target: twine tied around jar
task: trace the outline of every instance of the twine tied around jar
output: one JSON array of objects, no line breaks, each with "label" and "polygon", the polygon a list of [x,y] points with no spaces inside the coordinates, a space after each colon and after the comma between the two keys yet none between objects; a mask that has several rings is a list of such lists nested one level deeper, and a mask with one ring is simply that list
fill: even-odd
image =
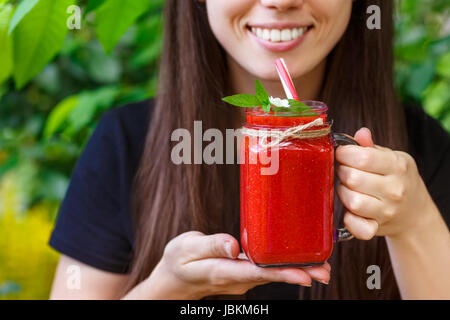
[{"label": "twine tied around jar", "polygon": [[[242,134],[253,137],[260,137],[259,145],[264,148],[271,148],[279,144],[284,140],[291,139],[299,139],[314,138],[321,137],[327,135],[331,132],[331,125],[317,130],[304,131],[310,128],[324,125],[324,122],[322,118],[318,118],[308,123],[289,128],[289,129],[281,131],[282,130],[267,130],[253,129],[245,127],[242,128]],[[268,140],[270,137],[270,143]]]}]

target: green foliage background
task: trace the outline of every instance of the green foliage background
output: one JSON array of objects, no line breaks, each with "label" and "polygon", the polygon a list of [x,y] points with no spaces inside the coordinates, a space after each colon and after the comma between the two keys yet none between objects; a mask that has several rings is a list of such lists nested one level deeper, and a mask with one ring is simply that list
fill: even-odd
[{"label": "green foliage background", "polygon": [[[157,88],[157,64],[161,49],[162,33],[162,7],[165,0],[0,0],[0,299],[47,299],[53,274],[58,255],[46,245],[59,204],[63,197],[74,165],[102,113],[112,107],[154,96]],[[395,53],[396,59],[396,82],[399,94],[404,101],[420,103],[429,114],[440,120],[443,126],[450,132],[450,28],[448,0],[397,0],[396,37]],[[82,9],[81,29],[69,30],[66,25],[76,11],[68,6],[76,4]]]}]

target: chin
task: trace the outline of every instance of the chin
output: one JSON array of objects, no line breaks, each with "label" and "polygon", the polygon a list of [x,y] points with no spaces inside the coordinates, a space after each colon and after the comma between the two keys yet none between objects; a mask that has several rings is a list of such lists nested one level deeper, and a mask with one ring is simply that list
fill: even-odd
[{"label": "chin", "polygon": [[262,80],[268,80],[270,81],[279,80],[279,77],[275,67],[275,58],[272,62],[272,60],[266,61],[259,63],[251,63],[247,64],[247,71],[251,74],[256,78]]},{"label": "chin", "polygon": [[264,72],[263,73],[260,69],[259,72],[255,73],[255,77],[262,80],[275,81],[279,81],[279,77],[277,72],[275,71],[277,70],[264,70]]},{"label": "chin", "polygon": [[[277,56],[250,61],[245,61],[245,64],[242,64],[246,70],[257,78],[263,80],[267,80],[271,81],[276,80],[280,80],[275,66],[275,60],[280,57],[284,58],[285,60],[292,78],[295,79],[306,75],[313,70],[318,66],[318,64],[310,63],[305,63],[305,61],[311,60],[306,58],[302,58],[300,54],[295,57],[290,57],[286,55],[281,54]],[[304,63],[300,63],[301,60]]]}]

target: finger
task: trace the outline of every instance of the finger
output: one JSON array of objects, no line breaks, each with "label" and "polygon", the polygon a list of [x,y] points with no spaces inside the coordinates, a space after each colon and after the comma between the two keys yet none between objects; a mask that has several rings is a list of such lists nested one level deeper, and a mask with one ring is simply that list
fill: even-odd
[{"label": "finger", "polygon": [[204,235],[199,234],[188,237],[184,237],[180,246],[180,253],[185,257],[184,261],[185,263],[197,260],[211,258],[226,258],[235,259],[239,254],[240,249],[238,241],[232,236],[221,232],[220,234]]},{"label": "finger", "polygon": [[373,147],[374,145],[372,135],[370,129],[363,127],[356,132],[354,138],[361,146],[366,147]]},{"label": "finger", "polygon": [[385,219],[382,213],[383,202],[378,199],[368,195],[362,193],[356,192],[348,188],[344,185],[340,184],[336,189],[336,191],[344,207],[352,213],[362,217],[371,219],[376,220],[379,224],[383,223]]},{"label": "finger", "polygon": [[389,149],[389,148],[377,145],[374,145],[374,149],[375,148],[382,151],[392,151],[392,149]]},{"label": "finger", "polygon": [[[324,268],[329,274],[331,271],[331,267],[329,263],[327,262],[326,262],[319,266],[320,267]],[[243,252],[241,252],[238,256],[237,258],[243,260],[249,260],[245,253]],[[305,267],[305,271],[307,270]]]},{"label": "finger", "polygon": [[[336,171],[337,175],[341,184],[351,190],[377,199],[385,205],[389,204],[392,201],[398,201],[402,199],[407,188],[407,183],[402,179],[401,175],[395,174],[385,176],[364,171],[343,165],[339,165]],[[400,173],[402,169],[399,169],[402,165],[400,160],[397,169]],[[381,203],[379,209],[385,210]]]},{"label": "finger", "polygon": [[331,272],[331,267],[329,263],[327,262],[326,262],[321,266],[323,267],[329,272]]},{"label": "finger", "polygon": [[269,283],[270,282],[256,282],[254,283],[243,283],[245,284],[240,283],[233,285],[222,288],[224,289],[215,293],[215,294],[226,295],[242,295],[246,294],[246,292],[255,287]]},{"label": "finger", "polygon": [[323,266],[312,266],[314,267],[302,268],[303,272],[304,270],[312,279],[325,284],[328,284],[330,279],[330,270],[328,270]]},{"label": "finger", "polygon": [[186,265],[190,270],[190,274],[197,277],[208,277],[211,283],[220,283],[224,285],[230,285],[239,282],[244,283],[283,282],[293,284],[297,284],[305,286],[311,286],[311,277],[304,270],[297,268],[263,268],[259,267],[247,260],[213,259],[207,259],[192,262]]},{"label": "finger", "polygon": [[[325,261],[325,263],[319,266],[315,266],[308,268],[302,268],[305,272],[309,274],[313,279],[319,281],[323,283],[328,282],[330,277],[331,267],[329,263]],[[245,253],[240,253],[238,257],[238,259],[249,260]]]},{"label": "finger", "polygon": [[369,240],[374,237],[378,229],[378,224],[375,220],[362,217],[354,214],[350,212],[346,212],[344,216],[344,223],[348,231],[352,234],[358,239],[363,240]]},{"label": "finger", "polygon": [[393,151],[388,151],[377,148],[356,146],[353,145],[339,146],[336,151],[336,160],[341,164],[364,171],[382,175],[386,175],[393,172],[397,158]]},{"label": "finger", "polygon": [[336,171],[339,179],[341,183],[349,189],[358,192],[380,199],[383,197],[389,177],[364,171],[357,169],[344,165],[339,165]]},{"label": "finger", "polygon": [[237,259],[245,260],[249,260],[245,253],[243,252],[242,252],[238,255]]}]

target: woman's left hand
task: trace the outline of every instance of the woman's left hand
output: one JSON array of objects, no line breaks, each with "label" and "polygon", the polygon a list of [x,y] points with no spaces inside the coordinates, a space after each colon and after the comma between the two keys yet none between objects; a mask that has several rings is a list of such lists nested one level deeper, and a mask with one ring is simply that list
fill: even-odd
[{"label": "woman's left hand", "polygon": [[366,128],[362,128],[355,134],[355,138],[362,146],[341,146],[336,151],[336,159],[339,163],[337,174],[341,183],[337,188],[337,194],[347,210],[344,217],[344,222],[348,230],[358,239],[369,240],[375,235],[393,237],[407,234],[414,231],[422,222],[430,208],[434,204],[418,171],[415,161],[409,154],[374,145],[370,130]]}]

